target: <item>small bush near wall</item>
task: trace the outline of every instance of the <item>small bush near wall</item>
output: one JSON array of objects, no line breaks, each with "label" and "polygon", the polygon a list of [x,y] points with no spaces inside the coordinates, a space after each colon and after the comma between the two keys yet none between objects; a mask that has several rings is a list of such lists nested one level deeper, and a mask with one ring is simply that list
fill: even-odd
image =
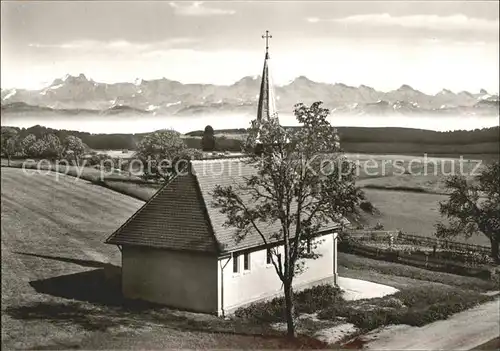
[{"label": "small bush near wall", "polygon": [[[319,319],[330,320],[345,319],[345,322],[352,323],[363,331],[373,330],[381,326],[403,324],[415,326],[421,326],[439,320],[447,319],[452,314],[471,308],[478,304],[494,299],[481,293],[454,287],[440,286],[433,286],[426,284],[421,286],[406,288],[394,294],[380,298],[352,301],[345,301],[342,296],[342,291],[330,285],[320,285],[294,294],[296,316],[306,313],[318,313]],[[271,300],[255,303],[247,307],[238,309],[235,313],[236,317],[270,323],[285,321],[284,301],[283,297],[278,297]]]},{"label": "small bush near wall", "polygon": [[[313,313],[343,301],[342,292],[339,288],[331,285],[323,284],[294,293],[294,306],[296,315],[304,313]],[[285,320],[284,297],[277,297],[271,300],[259,302],[252,304],[247,307],[240,308],[235,311],[235,316],[241,318],[250,319],[267,322],[277,322]]]},{"label": "small bush near wall", "polygon": [[319,285],[299,292],[295,294],[295,308],[297,313],[313,313],[318,311],[318,310],[326,308],[340,301],[343,301],[342,295],[342,291],[340,288],[325,284],[323,285]]}]

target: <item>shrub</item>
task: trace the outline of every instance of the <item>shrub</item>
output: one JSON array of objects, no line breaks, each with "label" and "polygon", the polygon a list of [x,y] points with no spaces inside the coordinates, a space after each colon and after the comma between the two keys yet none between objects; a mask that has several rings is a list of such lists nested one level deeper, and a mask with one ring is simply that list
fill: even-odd
[{"label": "shrub", "polygon": [[364,211],[369,213],[372,214],[374,213],[374,208],[373,204],[369,201],[364,201],[360,203],[360,208]]},{"label": "shrub", "polygon": [[440,287],[438,288],[431,286],[425,286],[421,287],[417,287],[410,289],[405,289],[398,292],[393,296],[403,302],[406,306],[410,307],[417,307],[423,305],[428,305],[441,302],[447,299],[449,295],[453,293],[456,290],[449,288],[444,288]]},{"label": "shrub", "polygon": [[[294,293],[294,311],[296,315],[304,313],[312,313],[331,306],[339,305],[338,303],[343,301],[341,289],[332,285],[323,284]],[[277,297],[271,300],[255,303],[248,306],[240,308],[235,311],[235,315],[240,318],[251,319],[268,322],[275,322],[285,320],[285,305],[283,297]]]},{"label": "shrub", "polygon": [[401,308],[405,307],[405,304],[400,299],[393,297],[389,297],[391,298],[383,299],[381,301],[378,305],[382,307],[397,308]]},{"label": "shrub", "polygon": [[323,284],[299,292],[295,294],[295,310],[299,313],[311,313],[319,311],[321,309],[326,308],[342,300],[342,290],[339,288],[331,285]]},{"label": "shrub", "polygon": [[348,315],[348,321],[363,330],[372,330],[386,325],[395,324],[401,324],[401,318],[404,312],[399,310],[378,308],[373,310],[363,311],[356,311],[350,315]]},{"label": "shrub", "polygon": [[434,321],[442,319],[446,319],[448,316],[439,315],[428,309],[411,309],[407,312],[402,314],[397,324],[404,324],[414,326],[422,326],[433,322]]},{"label": "shrub", "polygon": [[454,289],[450,287],[424,286],[422,287],[416,287],[409,289],[405,289],[398,292],[393,295],[396,298],[401,300],[407,307],[415,307],[435,305],[444,304],[462,306],[458,309],[464,310],[463,309],[468,308],[476,303],[485,301],[480,293],[459,289]]},{"label": "shrub", "polygon": [[278,297],[268,301],[254,303],[246,307],[238,308],[235,312],[235,316],[241,318],[248,319],[252,319],[260,321],[269,322],[276,322],[280,321],[285,320],[285,305],[283,297]]},{"label": "shrub", "polygon": [[405,324],[415,326],[421,326],[439,320],[447,319],[450,315],[470,308],[480,303],[488,301],[492,298],[470,291],[445,287],[436,287],[425,286],[404,289],[391,296],[387,296],[383,298],[363,301],[353,301],[343,304],[334,304],[318,313],[318,318],[331,320],[341,317],[346,318],[347,322],[352,323],[362,330],[367,331],[383,326],[393,324]]},{"label": "shrub", "polygon": [[320,311],[319,311],[317,315],[319,319],[334,320],[340,317],[345,318],[349,313],[352,309],[352,306],[347,303],[344,303],[340,304],[335,304],[328,307]]}]

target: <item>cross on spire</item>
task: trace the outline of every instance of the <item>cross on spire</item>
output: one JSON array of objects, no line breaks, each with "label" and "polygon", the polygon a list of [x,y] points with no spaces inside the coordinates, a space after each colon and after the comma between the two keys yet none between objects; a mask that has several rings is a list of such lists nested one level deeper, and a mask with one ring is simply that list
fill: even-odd
[{"label": "cross on spire", "polygon": [[269,39],[272,38],[272,35],[270,35],[268,30],[266,30],[265,35],[261,35],[263,36],[261,37],[266,39],[266,56],[268,55],[269,43]]}]

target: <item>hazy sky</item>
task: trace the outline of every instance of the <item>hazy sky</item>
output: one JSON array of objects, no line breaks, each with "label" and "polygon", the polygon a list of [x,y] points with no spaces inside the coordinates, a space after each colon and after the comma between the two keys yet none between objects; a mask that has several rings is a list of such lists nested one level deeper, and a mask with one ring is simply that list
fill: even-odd
[{"label": "hazy sky", "polygon": [[303,74],[312,80],[332,83],[339,82],[356,86],[363,84],[387,91],[406,84],[428,93],[435,93],[445,87],[454,91],[468,90],[474,92],[482,88],[498,93],[499,78],[499,1],[457,1],[400,1],[264,2],[211,1],[201,2],[64,1],[27,2],[19,1],[11,2],[1,1],[1,88],[16,87],[33,88],[48,84],[60,76],[83,73],[96,81],[114,82],[166,77],[184,82],[231,84],[244,76],[261,74],[265,43],[261,36],[267,28],[273,36],[270,45],[274,82],[283,84]]}]

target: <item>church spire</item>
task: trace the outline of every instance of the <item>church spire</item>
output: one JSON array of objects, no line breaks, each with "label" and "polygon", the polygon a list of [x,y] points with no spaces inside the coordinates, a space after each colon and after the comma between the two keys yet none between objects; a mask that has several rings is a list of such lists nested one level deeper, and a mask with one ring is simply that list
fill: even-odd
[{"label": "church spire", "polygon": [[272,37],[266,29],[266,34],[261,37],[266,39],[266,49],[265,58],[260,89],[257,116],[257,121],[268,120],[274,118],[278,118],[275,100],[275,96],[271,77],[269,71],[269,39]]}]

